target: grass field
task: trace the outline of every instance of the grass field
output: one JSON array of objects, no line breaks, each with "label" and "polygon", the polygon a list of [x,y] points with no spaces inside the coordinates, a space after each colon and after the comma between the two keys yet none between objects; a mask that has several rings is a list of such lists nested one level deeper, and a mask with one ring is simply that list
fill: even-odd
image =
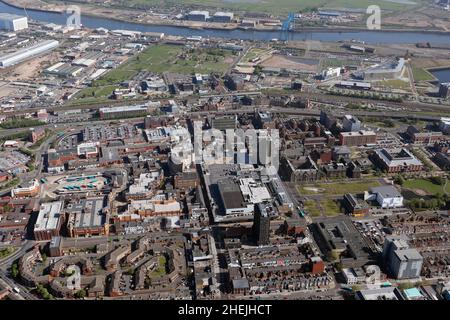
[{"label": "grass field", "polygon": [[417,67],[413,65],[412,67],[412,71],[413,75],[415,81],[430,81],[434,79],[433,75],[426,70],[422,68]]},{"label": "grass field", "polygon": [[305,210],[309,215],[313,217],[317,217],[321,216],[321,212],[317,205],[316,201],[312,200],[308,200],[304,202],[304,206]]},{"label": "grass field", "polygon": [[335,216],[340,214],[341,212],[340,207],[337,202],[333,200],[328,199],[326,200],[322,200],[320,203],[323,209],[326,216]]},{"label": "grass field", "polygon": [[[379,5],[381,9],[397,11],[414,8],[420,4],[421,0],[416,0],[417,5],[403,4],[395,1],[381,0],[377,1],[367,0],[282,0],[229,0],[227,1],[219,0],[136,0],[126,1],[129,6],[138,5],[146,5],[153,6],[170,7],[175,5],[179,6],[180,4],[201,6],[207,8],[216,9],[221,8],[242,11],[247,11],[268,12],[274,14],[286,14],[289,12],[294,12],[320,8],[356,8],[365,9],[370,5]],[[123,5],[124,2],[120,1]]]},{"label": "grass field", "polygon": [[327,183],[308,185],[307,186],[303,185],[297,187],[300,195],[314,195],[321,194],[336,195],[348,193],[361,193],[373,187],[381,185],[378,181],[369,181],[367,182],[360,182],[338,183]]},{"label": "grass field", "polygon": [[413,190],[421,190],[426,193],[432,195],[434,195],[438,193],[444,193],[444,191],[450,192],[450,184],[447,184],[446,190],[444,190],[444,186],[432,183],[432,182],[426,179],[415,179],[411,180],[406,180],[402,186],[403,188],[407,188]]}]

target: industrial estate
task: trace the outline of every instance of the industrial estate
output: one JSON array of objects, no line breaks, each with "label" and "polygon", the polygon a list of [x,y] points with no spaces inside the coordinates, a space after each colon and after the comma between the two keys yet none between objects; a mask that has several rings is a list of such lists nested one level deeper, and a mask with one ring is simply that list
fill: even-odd
[{"label": "industrial estate", "polygon": [[[58,1],[9,0],[0,4],[0,300],[450,300],[450,56],[450,33],[438,29],[439,16],[449,14],[449,1],[414,1],[436,24],[428,27],[426,18],[421,30],[442,31],[425,36],[417,31],[363,31],[351,33],[323,32],[360,24],[368,15],[351,0],[346,8],[331,4],[316,8],[286,4],[286,11],[271,8],[276,1],[247,1],[212,7],[193,0],[159,7],[152,1],[134,1],[131,7],[112,0],[105,4],[85,0],[78,3],[82,9],[92,7],[93,16],[81,15],[81,24],[72,24],[60,9],[65,6]],[[392,24],[392,14],[413,15],[414,10],[402,13],[395,0],[381,7]],[[301,38],[302,28],[318,28]]]}]

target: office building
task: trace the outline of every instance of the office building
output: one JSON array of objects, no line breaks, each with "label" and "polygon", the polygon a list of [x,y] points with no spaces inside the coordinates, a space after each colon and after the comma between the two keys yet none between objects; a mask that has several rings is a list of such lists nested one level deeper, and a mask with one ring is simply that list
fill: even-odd
[{"label": "office building", "polygon": [[343,130],[346,132],[352,132],[359,131],[361,128],[361,121],[357,118],[351,115],[345,115],[343,119]]},{"label": "office building", "polygon": [[370,189],[372,196],[373,197],[368,199],[376,200],[380,207],[385,208],[394,208],[403,207],[403,203],[404,199],[400,192],[393,186],[389,185],[374,187]]},{"label": "office building", "polygon": [[375,149],[374,160],[379,167],[389,173],[408,172],[414,172],[423,170],[423,166],[422,162],[413,155],[410,151],[405,148],[396,148],[386,149],[384,148],[376,150]]},{"label": "office building", "polygon": [[366,130],[359,130],[361,131],[353,132],[341,132],[339,135],[339,140],[341,145],[344,145],[349,147],[356,146],[361,146],[369,144],[374,144],[377,140],[377,136],[375,132],[374,131]]},{"label": "office building", "polygon": [[38,216],[34,228],[34,236],[37,241],[45,241],[50,240],[54,237],[58,236],[62,225],[64,220],[64,217],[62,213],[63,206],[63,202],[59,201],[57,202],[43,203],[40,208]]}]

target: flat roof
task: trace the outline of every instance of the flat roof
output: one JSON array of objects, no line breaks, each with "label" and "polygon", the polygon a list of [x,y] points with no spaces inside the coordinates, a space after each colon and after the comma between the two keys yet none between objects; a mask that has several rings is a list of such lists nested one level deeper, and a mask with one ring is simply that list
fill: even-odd
[{"label": "flat roof", "polygon": [[27,18],[26,16],[22,16],[14,14],[6,13],[0,13],[0,19],[9,20],[7,19],[11,20]]},{"label": "flat roof", "polygon": [[387,185],[383,186],[373,187],[369,190],[373,193],[377,193],[380,194],[383,198],[398,197],[402,197],[401,193],[393,186],[389,185]]},{"label": "flat roof", "polygon": [[126,106],[112,107],[108,107],[100,108],[99,111],[103,113],[126,112],[124,111],[135,111],[148,110],[148,109],[147,105],[137,105],[135,106]]},{"label": "flat roof", "polygon": [[237,183],[233,181],[227,180],[223,180],[218,182],[218,186],[221,196],[225,209],[240,208],[244,206],[244,200],[240,189]]},{"label": "flat roof", "polygon": [[37,220],[35,224],[34,231],[52,230],[57,228],[60,217],[63,204],[60,200],[56,202],[45,203],[41,204],[41,205]]},{"label": "flat roof", "polygon": [[67,210],[70,214],[74,214],[74,228],[82,228],[97,227],[102,226],[105,222],[105,215],[103,214],[104,202],[104,198],[96,198],[94,199],[83,199],[76,203],[71,203],[67,206]]}]

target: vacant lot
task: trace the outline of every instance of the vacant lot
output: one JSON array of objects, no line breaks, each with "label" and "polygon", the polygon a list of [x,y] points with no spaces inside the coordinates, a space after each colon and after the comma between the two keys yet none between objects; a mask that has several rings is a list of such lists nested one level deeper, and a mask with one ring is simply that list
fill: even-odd
[{"label": "vacant lot", "polygon": [[306,213],[313,217],[317,217],[321,216],[321,212],[317,205],[316,201],[312,200],[307,200],[306,202],[305,200],[304,206]]},{"label": "vacant lot", "polygon": [[130,79],[142,71],[147,71],[157,73],[169,72],[186,74],[201,73],[209,73],[213,72],[222,73],[226,71],[229,65],[233,60],[230,52],[222,50],[212,49],[188,49],[182,46],[168,45],[156,45],[152,46],[109,73],[94,82],[94,86],[102,86],[116,84]]},{"label": "vacant lot", "polygon": [[368,190],[372,187],[378,186],[381,184],[377,181],[365,181],[361,182],[337,183],[321,183],[309,185],[298,186],[298,188],[300,195],[316,195],[320,194],[333,195],[338,195],[348,193],[361,193]]},{"label": "vacant lot", "polygon": [[188,49],[182,46],[168,45],[156,45],[150,47],[117,68],[109,72],[97,80],[93,82],[92,86],[81,91],[77,95],[77,99],[81,99],[87,103],[95,103],[106,102],[110,94],[123,82],[133,79],[139,72],[146,71],[156,73],[171,72],[175,73],[190,74],[198,73],[207,74],[212,72],[219,73],[224,73],[233,61],[232,53],[228,51],[216,49]]},{"label": "vacant lot", "polygon": [[334,200],[328,199],[322,199],[324,200],[317,201],[313,200],[309,200],[305,201],[304,206],[306,213],[310,215],[312,217],[318,217],[322,215],[324,215],[330,217],[340,215],[341,211],[339,204]]}]

